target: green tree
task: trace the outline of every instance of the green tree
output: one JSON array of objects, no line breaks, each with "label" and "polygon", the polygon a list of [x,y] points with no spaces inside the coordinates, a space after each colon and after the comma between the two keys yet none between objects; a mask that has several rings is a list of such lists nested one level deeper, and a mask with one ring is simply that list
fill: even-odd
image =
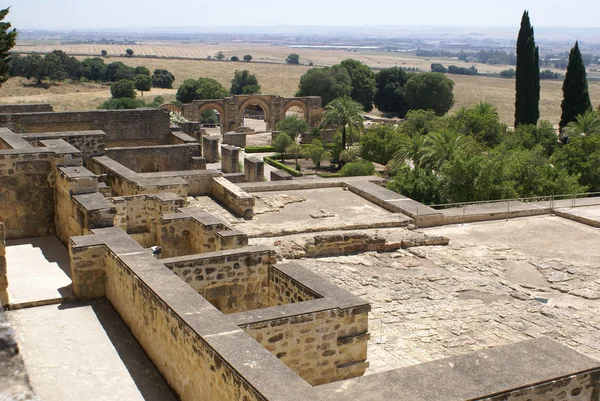
[{"label": "green tree", "polygon": [[440,177],[430,170],[419,168],[410,169],[408,166],[403,166],[395,176],[388,182],[388,188],[393,191],[426,204],[440,204],[444,202],[442,198],[441,191],[442,183]]},{"label": "green tree", "polygon": [[126,49],[126,54],[128,57],[132,57],[134,53],[135,52],[131,49],[130,48]]},{"label": "green tree", "polygon": [[108,55],[106,54],[108,54],[106,50],[103,49],[101,52],[101,56],[104,57]]},{"label": "green tree", "polygon": [[112,97],[116,99],[121,98],[136,98],[135,87],[134,82],[127,80],[121,80],[110,85],[110,89]]},{"label": "green tree", "polygon": [[312,161],[315,168],[316,173],[320,167],[322,161],[328,159],[330,156],[330,152],[326,151],[322,144],[320,140],[314,139],[312,143],[305,148],[304,152],[304,156]]},{"label": "green tree", "polygon": [[[600,180],[597,179],[600,177],[600,135],[595,135],[591,136],[575,136],[571,138],[568,143],[556,150],[551,159],[553,165],[558,168],[566,170],[570,175],[579,175],[579,184],[587,187],[589,191],[596,192],[600,192]],[[572,192],[561,192],[564,193],[574,193]]]},{"label": "green tree", "polygon": [[249,62],[254,58],[250,55],[248,54],[243,56],[243,60],[246,62]]},{"label": "green tree", "polygon": [[352,89],[351,95],[352,99],[361,104],[366,112],[373,110],[373,100],[377,90],[375,76],[371,69],[365,64],[359,61],[352,59],[346,59],[339,64],[347,70],[351,79]]},{"label": "green tree", "polygon": [[233,56],[229,59],[232,61],[236,62],[240,61],[239,57],[235,56]]},{"label": "green tree", "polygon": [[404,97],[404,88],[409,77],[403,69],[396,67],[384,69],[375,74],[375,78],[377,91],[374,100],[374,104],[380,111],[392,113],[397,113],[399,117],[403,118],[408,110]]},{"label": "green tree", "polygon": [[173,83],[176,77],[166,69],[155,69],[152,78],[152,83],[153,87],[160,88],[166,88],[171,89]]},{"label": "green tree", "polygon": [[426,144],[425,135],[416,134],[410,137],[405,135],[399,144],[399,149],[394,153],[393,159],[395,163],[408,164],[406,163],[412,164],[413,168],[418,168],[425,159],[428,153],[427,142]]},{"label": "green tree", "polygon": [[216,114],[215,110],[209,109],[204,111],[203,111],[200,117],[200,123],[205,124],[217,124],[218,122],[218,118]]},{"label": "green tree", "polygon": [[276,137],[272,144],[273,147],[276,152],[279,153],[282,161],[283,163],[285,155],[285,151],[293,142],[290,136],[285,133],[279,133]]},{"label": "green tree", "polygon": [[179,87],[176,93],[176,100],[182,103],[190,103],[197,98],[196,90],[198,89],[199,84],[197,80],[191,79],[186,79]]},{"label": "green tree", "polygon": [[218,52],[215,56],[216,59],[219,60],[223,60],[225,57],[224,53],[222,51],[218,51]]},{"label": "green tree", "polygon": [[247,70],[240,71],[236,70],[233,78],[231,82],[231,87],[230,91],[232,95],[251,94],[260,93],[260,86],[256,77]]},{"label": "green tree", "polygon": [[105,76],[106,81],[114,82],[122,80],[133,80],[135,76],[135,68],[128,66],[121,62],[114,62],[106,65]]},{"label": "green tree", "polygon": [[413,75],[407,82],[405,88],[404,97],[409,109],[414,109],[433,110],[439,116],[444,114],[454,105],[454,97],[453,92],[454,82],[443,74],[430,72]]},{"label": "green tree", "polygon": [[196,91],[196,99],[202,100],[205,99],[221,99],[227,97],[229,94],[227,90],[217,81],[211,78],[199,78],[197,82],[198,84]]},{"label": "green tree", "polygon": [[453,130],[446,129],[438,133],[431,133],[425,137],[425,146],[424,159],[436,166],[440,166],[444,162],[449,160],[468,143],[468,137],[464,136]]},{"label": "green tree", "polygon": [[517,41],[516,53],[517,57],[516,64],[516,90],[515,113],[515,127],[521,124],[529,124],[536,125],[539,118],[540,83],[539,76],[539,49],[535,46],[534,30],[530,22],[528,11],[524,11],[522,18],[521,25]]},{"label": "green tree", "polygon": [[134,81],[135,89],[136,89],[141,92],[142,96],[144,91],[150,91],[152,87],[152,78],[148,75],[142,74],[136,76]]},{"label": "green tree", "polygon": [[8,80],[8,65],[11,56],[9,52],[15,45],[16,41],[17,33],[16,29],[10,30],[11,24],[7,22],[2,22],[9,12],[11,8],[8,8],[0,10],[0,86]]},{"label": "green tree", "polygon": [[596,135],[600,134],[600,115],[598,112],[588,109],[582,114],[577,115],[574,121],[570,121],[561,131],[561,139],[565,142],[576,136],[583,136]]},{"label": "green tree", "polygon": [[391,125],[384,125],[382,124],[368,129],[364,135],[360,139],[360,156],[364,159],[384,165],[387,164],[399,148],[405,135],[399,132],[400,131]]},{"label": "green tree", "polygon": [[137,66],[136,68],[135,66],[134,74],[137,75],[146,75],[150,76],[151,74],[148,68],[144,66]]},{"label": "green tree", "polygon": [[91,58],[85,59],[82,63],[82,75],[90,81],[96,81],[94,82],[102,81],[105,77],[106,70],[107,66],[105,64],[103,59],[97,57],[95,58]]},{"label": "green tree", "polygon": [[334,100],[327,105],[325,109],[326,110],[321,125],[324,128],[333,128],[342,132],[342,150],[347,149],[347,136],[348,132],[364,132],[364,119],[362,115],[363,110],[361,105],[348,97],[343,97]]},{"label": "green tree", "polygon": [[298,143],[294,141],[292,141],[290,145],[289,145],[285,148],[284,153],[291,158],[295,158],[296,169],[300,171],[300,167],[298,163],[298,159],[302,156],[303,152],[304,151],[302,146]]},{"label": "green tree", "polygon": [[276,123],[276,130],[287,133],[294,141],[299,134],[309,131],[309,126],[305,120],[295,115],[292,115]]},{"label": "green tree", "polygon": [[142,107],[146,107],[146,105],[142,100],[126,97],[124,98],[111,98],[103,102],[98,108],[101,109],[111,110],[128,109],[134,109]]},{"label": "green tree", "polygon": [[340,176],[346,177],[353,176],[369,176],[375,174],[375,168],[372,162],[365,160],[357,160],[346,164],[339,170]]},{"label": "green tree", "polygon": [[287,64],[299,64],[300,55],[299,57],[299,55],[295,53],[292,53],[287,56],[286,61]]},{"label": "green tree", "polygon": [[493,147],[500,143],[503,137],[507,132],[507,126],[500,122],[497,110],[491,104],[482,102],[469,109],[460,109],[456,114],[454,119],[456,127],[459,133],[473,138],[486,146]]},{"label": "green tree", "polygon": [[296,95],[297,97],[312,96],[321,96],[323,106],[328,104],[334,99],[346,96],[350,96],[352,92],[352,81],[347,70],[338,65],[333,67],[315,68],[311,69],[301,76],[299,84],[299,89]]},{"label": "green tree", "polygon": [[592,108],[589,93],[585,67],[583,61],[577,41],[569,53],[569,61],[563,85],[563,99],[561,104],[562,112],[559,126],[562,131],[566,127],[568,123],[575,121],[576,117],[583,114],[588,110]]}]

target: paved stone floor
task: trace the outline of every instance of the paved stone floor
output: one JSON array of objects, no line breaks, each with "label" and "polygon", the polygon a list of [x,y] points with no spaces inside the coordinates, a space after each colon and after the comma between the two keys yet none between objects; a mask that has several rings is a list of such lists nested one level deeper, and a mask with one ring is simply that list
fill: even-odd
[{"label": "paved stone floor", "polygon": [[10,311],[6,312],[9,322],[15,330],[19,347],[34,390],[41,400],[51,401],[79,400],[84,401],[176,401],[175,397],[113,309],[106,300],[98,300],[86,303],[72,303],[60,305],[50,305]]},{"label": "paved stone floor", "polygon": [[372,366],[366,374],[388,370],[541,336],[548,336],[593,358],[600,360],[600,230],[557,217],[534,217],[425,229],[425,234],[449,236],[451,245],[421,247],[389,253],[368,253],[356,255],[298,260],[302,265],[371,302],[369,357]]},{"label": "paved stone floor", "polygon": [[7,241],[6,251],[9,301],[12,309],[60,302],[64,300],[69,300],[73,298],[71,284],[68,250],[55,236],[28,239]]}]

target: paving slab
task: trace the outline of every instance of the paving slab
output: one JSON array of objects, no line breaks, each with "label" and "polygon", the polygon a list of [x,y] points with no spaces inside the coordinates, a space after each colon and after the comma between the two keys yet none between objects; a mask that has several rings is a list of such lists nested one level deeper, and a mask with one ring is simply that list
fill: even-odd
[{"label": "paving slab", "polygon": [[5,312],[9,322],[15,330],[20,350],[34,390],[41,399],[47,401],[81,400],[90,401],[175,401],[176,399],[171,391],[112,307],[105,299],[84,303],[74,303],[59,305],[49,305]]},{"label": "paving slab", "polygon": [[71,286],[69,257],[67,248],[55,236],[7,241],[6,254],[7,266],[9,302],[9,309],[15,309],[57,303],[74,300]]}]

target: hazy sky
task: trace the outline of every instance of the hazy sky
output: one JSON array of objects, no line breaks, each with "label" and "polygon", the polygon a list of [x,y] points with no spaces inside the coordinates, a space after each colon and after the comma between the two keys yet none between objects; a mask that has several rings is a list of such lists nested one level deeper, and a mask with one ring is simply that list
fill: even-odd
[{"label": "hazy sky", "polygon": [[579,0],[568,2],[552,0],[440,0],[415,1],[383,0],[220,0],[213,1],[197,0],[0,0],[0,7],[13,6],[7,19],[17,28],[39,29],[110,28],[127,28],[195,26],[319,25],[324,26],[373,25],[442,25],[465,26],[518,26],[523,9],[529,9],[533,26],[600,27],[600,0]]}]

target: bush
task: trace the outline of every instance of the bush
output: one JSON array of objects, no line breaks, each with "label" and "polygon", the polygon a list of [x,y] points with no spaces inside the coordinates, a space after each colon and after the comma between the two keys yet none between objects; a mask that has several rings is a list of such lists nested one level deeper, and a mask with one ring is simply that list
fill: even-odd
[{"label": "bush", "polygon": [[110,90],[112,97],[116,99],[121,98],[135,98],[136,95],[134,82],[127,80],[121,80],[110,85]]},{"label": "bush", "polygon": [[359,160],[357,161],[351,162],[344,165],[339,172],[341,176],[345,177],[354,176],[367,176],[375,174],[375,169],[372,163],[366,160]]},{"label": "bush", "polygon": [[146,104],[141,100],[136,99],[132,98],[125,97],[123,98],[112,98],[105,101],[99,106],[99,109],[111,110],[124,109],[135,109],[137,108],[146,107]]}]

